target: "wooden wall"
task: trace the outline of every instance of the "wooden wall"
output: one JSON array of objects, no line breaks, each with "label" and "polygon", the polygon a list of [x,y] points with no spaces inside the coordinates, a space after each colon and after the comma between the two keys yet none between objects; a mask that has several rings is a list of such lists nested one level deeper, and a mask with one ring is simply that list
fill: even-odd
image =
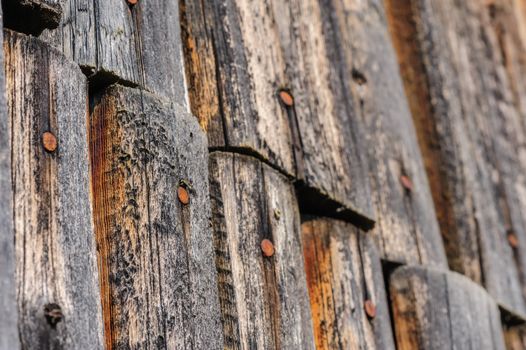
[{"label": "wooden wall", "polygon": [[0,349],[526,349],[526,78],[526,4],[521,0],[180,0],[2,0],[3,26],[0,84],[0,303]]}]

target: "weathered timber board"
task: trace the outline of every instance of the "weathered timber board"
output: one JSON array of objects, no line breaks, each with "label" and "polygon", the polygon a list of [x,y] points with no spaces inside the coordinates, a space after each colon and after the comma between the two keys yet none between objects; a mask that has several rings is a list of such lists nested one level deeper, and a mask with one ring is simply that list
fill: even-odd
[{"label": "weathered timber board", "polygon": [[[257,154],[273,165],[294,176],[308,189],[310,196],[304,196],[313,202],[325,197],[338,203],[341,211],[347,210],[367,226],[372,226],[373,215],[367,178],[367,166],[364,158],[362,134],[349,91],[345,89],[346,82],[341,75],[337,54],[338,45],[330,36],[330,31],[324,24],[327,14],[323,6],[315,1],[264,1],[228,0],[203,5],[201,1],[189,0],[182,5],[183,35],[191,108],[209,134],[209,145],[214,148],[239,149]],[[289,91],[293,97],[292,106],[280,102],[279,92],[283,89]]]},{"label": "weathered timber board", "polygon": [[[19,347],[18,320],[18,313],[16,299],[15,266],[14,228],[13,205],[13,198],[14,198],[11,173],[12,156],[11,149],[11,139],[9,115],[7,109],[5,95],[5,70],[0,70],[0,221],[2,224],[0,230],[0,309],[4,311],[4,316],[0,318],[0,349],[15,349]],[[0,52],[0,67],[4,67],[4,53],[2,49]],[[0,42],[3,42],[3,30],[0,33]],[[2,16],[2,9],[0,6],[0,19]]]},{"label": "weathered timber board", "polygon": [[[305,266],[310,299],[316,344],[318,349],[395,349],[386,295],[381,263],[372,238],[351,225],[337,220],[313,218],[308,217],[302,224],[302,232]],[[376,315],[366,313],[365,304],[372,301]]]},{"label": "weathered timber board", "polygon": [[358,119],[366,138],[365,151],[369,165],[369,176],[377,220],[374,233],[383,259],[397,262],[423,264],[440,267],[447,267],[446,259],[430,191],[416,137],[415,131],[405,95],[394,50],[390,41],[386,20],[383,1],[323,0],[323,5],[331,15],[330,20],[333,34],[339,44],[340,62],[345,65],[342,72],[354,96]]},{"label": "weathered timber board", "polygon": [[45,31],[41,37],[61,49],[68,57],[74,59],[88,75],[96,75],[92,84],[106,83],[110,81],[121,81],[127,85],[138,85],[160,96],[177,100],[180,105],[186,106],[186,89],[184,81],[178,2],[158,0],[139,1],[131,7],[126,0],[61,0],[64,11],[63,17],[57,29]]},{"label": "weathered timber board", "polygon": [[62,13],[62,9],[60,5],[60,0],[1,0],[4,11],[4,26],[10,29],[16,30],[24,33],[36,35],[40,34],[45,28],[56,28],[60,21]]},{"label": "weathered timber board", "polygon": [[[14,238],[16,253],[16,289],[19,318],[18,323],[21,347],[25,349],[60,348],[103,349],[102,324],[95,241],[93,230],[90,197],[88,147],[87,138],[87,82],[77,65],[41,40],[6,30],[4,34],[4,45],[8,110],[8,125],[11,155],[11,173],[13,196]],[[43,146],[43,134],[49,131],[56,136],[58,147],[54,152],[47,152]]]},{"label": "weathered timber board", "polygon": [[[254,158],[243,155],[213,151],[210,156],[210,173],[211,197],[218,278],[225,347],[229,349],[314,349],[314,341],[301,244],[300,219],[293,186],[288,179],[278,172]],[[265,238],[273,242],[274,256],[264,256],[260,244]]]},{"label": "weathered timber board", "polygon": [[397,348],[401,350],[412,349],[424,350],[429,349],[486,349],[496,350],[505,348],[498,307],[495,302],[485,290],[477,284],[466,277],[454,272],[436,270],[423,267],[408,266],[398,268],[390,277],[390,292],[397,343]]},{"label": "weathered timber board", "polygon": [[523,325],[508,326],[504,324],[504,334],[506,346],[506,350],[522,350],[526,348],[526,325],[522,324]]},{"label": "weathered timber board", "polygon": [[[412,105],[433,190],[434,198],[451,268],[466,275],[485,286],[498,302],[515,313],[525,315],[524,286],[526,279],[526,256],[523,248],[526,243],[525,195],[526,191],[526,150],[524,143],[526,136],[523,118],[517,111],[499,47],[498,38],[491,24],[489,8],[476,1],[459,2],[446,0],[442,1],[416,0],[405,2],[391,0],[390,5],[395,43],[399,54],[409,96],[414,96]],[[415,90],[426,91],[420,95],[410,94]],[[516,250],[508,243],[518,240]],[[416,80],[409,77],[421,75],[425,78]]]},{"label": "weathered timber board", "polygon": [[[90,119],[90,145],[95,228],[98,246],[106,342],[107,348],[158,349],[220,349],[222,340],[212,237],[209,220],[210,210],[207,171],[207,154],[206,139],[194,118],[177,105],[165,103],[145,91],[113,85],[96,97]],[[189,195],[189,203],[184,205],[185,196],[179,197],[180,190]]]}]

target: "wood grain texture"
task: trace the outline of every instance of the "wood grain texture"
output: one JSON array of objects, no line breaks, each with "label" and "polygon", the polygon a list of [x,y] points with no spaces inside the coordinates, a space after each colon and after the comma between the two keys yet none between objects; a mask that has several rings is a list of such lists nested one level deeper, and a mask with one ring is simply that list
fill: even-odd
[{"label": "wood grain texture", "polygon": [[390,279],[390,294],[398,349],[402,350],[411,349],[490,349],[494,350],[505,349],[504,338],[500,322],[500,315],[497,305],[485,290],[473,281],[457,273],[413,266],[407,266],[396,269]]},{"label": "wood grain texture", "polygon": [[[414,95],[413,111],[434,192],[434,198],[451,267],[485,286],[500,304],[516,313],[525,315],[526,258],[522,247],[526,240],[525,209],[526,179],[524,172],[526,163],[524,117],[517,111],[504,63],[505,56],[500,52],[498,36],[492,25],[493,10],[476,1],[457,2],[449,1],[415,0],[409,3],[392,0],[390,4],[394,38],[399,55],[408,90],[426,91],[423,95]],[[510,247],[509,235],[518,239],[518,247]],[[419,76],[421,80],[414,80],[410,76]]]},{"label": "wood grain texture", "polygon": [[115,81],[119,81],[127,85],[140,86],[160,96],[177,100],[182,106],[186,105],[186,90],[184,81],[178,2],[157,0],[140,1],[132,6],[123,0],[106,1],[102,0],[61,0],[64,15],[57,29],[44,32],[41,37],[62,50],[66,56],[76,61],[88,75],[96,75],[92,80],[94,85]]},{"label": "wood grain texture", "polygon": [[340,61],[345,63],[344,72],[355,100],[358,118],[366,136],[366,154],[369,164],[369,175],[377,220],[374,233],[382,258],[394,262],[423,264],[439,267],[447,267],[446,258],[428,184],[411,117],[400,76],[395,52],[390,41],[385,14],[385,10],[382,1],[370,1],[333,0],[324,2],[331,17],[333,32],[339,45]]},{"label": "wood grain texture", "polygon": [[[12,238],[15,233],[14,229],[13,204],[14,195],[13,190],[13,183],[11,175],[12,154],[11,151],[11,135],[9,127],[10,121],[6,103],[5,86],[5,70],[0,70],[0,221],[2,224],[0,230],[0,308],[3,312],[4,316],[0,318],[0,349],[15,349],[19,347],[18,319],[18,312],[16,298],[15,266],[16,262],[14,242]],[[2,49],[0,52],[0,67],[4,67],[4,53]],[[0,33],[0,42],[3,42],[3,30]],[[2,9],[0,6],[0,19],[2,16]]]},{"label": "wood grain texture", "polygon": [[[13,194],[14,239],[16,251],[16,288],[19,317],[18,328],[22,349],[48,348],[53,349],[76,348],[103,349],[102,324],[96,255],[90,199],[88,146],[86,132],[87,110],[87,85],[85,77],[74,63],[69,61],[60,53],[38,39],[9,31],[4,31],[4,43],[7,99],[12,158],[11,171]],[[42,134],[50,130],[58,139],[58,149],[52,153],[47,152],[42,145]]]},{"label": "wood grain texture", "polygon": [[4,23],[5,27],[25,33],[30,34],[37,35],[47,28],[56,28],[60,21],[62,13],[62,9],[60,4],[60,0],[1,0],[5,16]]},{"label": "wood grain texture", "polygon": [[[279,1],[268,0],[255,3],[243,0],[228,0],[206,4],[193,0],[188,0],[182,7],[182,20],[187,74],[189,81],[191,108],[207,131],[210,146],[216,149],[240,150],[257,155],[286,173],[294,176],[317,198],[327,198],[338,203],[341,210],[348,210],[371,225],[374,218],[367,179],[367,167],[363,154],[363,141],[350,94],[345,88],[345,76],[341,75],[337,54],[338,44],[332,40],[329,29],[324,23],[328,15],[323,6],[315,1]],[[280,101],[279,93],[282,89],[292,94],[293,102],[290,107]]]},{"label": "wood grain texture", "polygon": [[[212,234],[209,224],[210,210],[207,171],[207,154],[206,139],[193,116],[189,115],[180,106],[168,104],[141,90],[112,85],[96,98],[90,120],[90,136],[95,225],[98,246],[106,342],[106,349],[158,349],[220,349],[222,344],[219,305],[216,286],[216,272],[214,266]],[[182,185],[189,194],[189,204],[182,204],[178,198],[178,190]]]},{"label": "wood grain texture", "polygon": [[[314,349],[314,342],[301,245],[300,220],[293,186],[284,176],[255,158],[231,153],[213,152],[210,156],[210,180],[216,260],[224,337],[226,349]],[[263,239],[269,239],[274,245],[274,255],[269,257],[263,256],[260,244]]]},{"label": "wood grain texture", "polygon": [[526,348],[526,325],[522,324],[523,325],[518,325],[510,326],[504,325],[503,327],[506,346],[506,350],[522,350]]},{"label": "wood grain texture", "polygon": [[[395,349],[392,333],[381,263],[372,238],[351,225],[337,220],[309,218],[302,223],[302,234],[306,273],[317,349]],[[376,315],[373,320],[366,314],[365,305],[367,300],[372,301],[376,308]]]}]

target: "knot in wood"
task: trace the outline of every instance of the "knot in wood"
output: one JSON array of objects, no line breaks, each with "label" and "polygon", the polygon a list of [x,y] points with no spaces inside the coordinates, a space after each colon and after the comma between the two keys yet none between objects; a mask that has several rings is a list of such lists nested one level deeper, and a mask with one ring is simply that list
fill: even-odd
[{"label": "knot in wood", "polygon": [[413,186],[412,182],[408,176],[404,175],[403,174],[400,178],[400,181],[405,190],[409,191],[409,192],[413,191]]},{"label": "knot in wood", "polygon": [[518,248],[519,243],[517,235],[514,232],[510,231],[509,233],[508,231],[507,237],[509,245],[513,248]]},{"label": "knot in wood", "polygon": [[273,243],[268,239],[263,239],[261,243],[261,249],[263,253],[264,256],[269,257],[273,256],[275,251]]},{"label": "knot in wood", "polygon": [[57,148],[58,144],[57,140],[55,136],[52,132],[48,131],[43,133],[42,137],[42,141],[44,149],[49,152],[54,152]]},{"label": "knot in wood", "polygon": [[285,106],[292,107],[294,103],[294,101],[293,97],[289,92],[285,90],[281,90],[279,93],[279,97],[281,101]]},{"label": "knot in wood", "polygon": [[181,184],[178,188],[177,193],[179,201],[184,205],[186,205],[188,204],[190,199],[188,190],[183,186]]},{"label": "knot in wood", "polygon": [[55,303],[49,303],[44,306],[44,314],[48,323],[53,327],[63,319],[63,314],[59,305]]},{"label": "knot in wood", "polygon": [[127,0],[128,4],[133,5],[137,4],[138,0]]},{"label": "knot in wood", "polygon": [[370,319],[371,319],[375,318],[376,314],[376,307],[372,300],[368,299],[364,301],[364,308],[367,315]]}]

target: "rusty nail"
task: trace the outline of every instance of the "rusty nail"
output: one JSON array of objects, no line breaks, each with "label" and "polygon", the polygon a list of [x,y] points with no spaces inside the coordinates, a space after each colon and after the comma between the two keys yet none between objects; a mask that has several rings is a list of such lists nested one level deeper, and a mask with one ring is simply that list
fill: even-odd
[{"label": "rusty nail", "polygon": [[372,319],[375,318],[376,314],[376,307],[374,303],[369,299],[366,299],[364,303],[364,308],[366,313],[368,317]]},{"label": "rusty nail", "polygon": [[280,100],[281,100],[283,104],[289,107],[292,107],[294,103],[294,101],[293,97],[289,92],[285,90],[281,90],[279,93]]},{"label": "rusty nail", "polygon": [[519,243],[517,236],[513,232],[509,232],[507,236],[508,241],[511,247],[513,248],[517,248]]},{"label": "rusty nail", "polygon": [[413,189],[413,185],[409,177],[405,175],[402,175],[400,178],[401,183],[404,188],[408,191],[412,191]]},{"label": "rusty nail", "polygon": [[55,136],[52,132],[47,131],[43,133],[42,138],[42,142],[45,150],[49,152],[54,152],[57,148],[57,140]]},{"label": "rusty nail", "polygon": [[186,188],[185,187],[180,185],[178,188],[177,193],[179,201],[184,205],[186,205],[189,203],[190,197],[189,199],[189,194]]},{"label": "rusty nail", "polygon": [[139,0],[127,0],[130,5],[135,5],[138,1]]},{"label": "rusty nail", "polygon": [[264,256],[269,257],[273,256],[274,254],[274,246],[272,242],[268,239],[263,239],[261,242],[261,249],[263,253]]},{"label": "rusty nail", "polygon": [[53,327],[59,322],[63,319],[63,315],[61,309],[59,305],[55,303],[49,303],[44,306],[44,314],[46,318],[48,323]]}]

